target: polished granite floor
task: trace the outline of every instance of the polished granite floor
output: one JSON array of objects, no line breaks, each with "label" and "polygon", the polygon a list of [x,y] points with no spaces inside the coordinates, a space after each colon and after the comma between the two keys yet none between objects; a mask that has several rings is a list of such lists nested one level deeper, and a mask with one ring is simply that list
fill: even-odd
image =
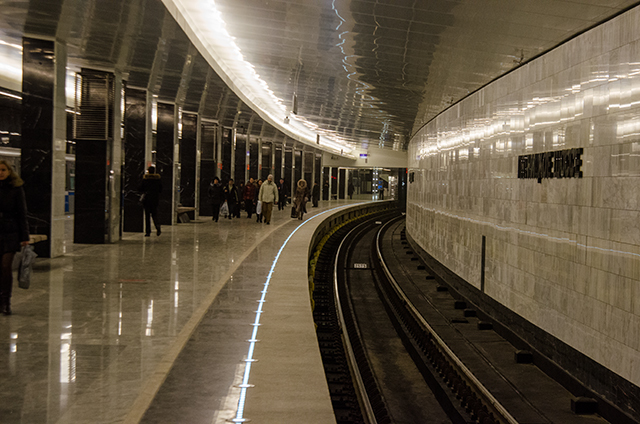
[{"label": "polished granite floor", "polygon": [[[247,319],[255,310],[255,303],[279,247],[300,221],[290,219],[287,210],[274,212],[271,225],[259,224],[243,215],[240,219],[212,221],[208,218],[164,228],[161,237],[127,233],[121,242],[111,245],[74,245],[66,256],[54,259],[38,259],[30,290],[14,289],[13,316],[0,316],[0,423],[65,423],[224,422],[233,417],[239,392],[236,388],[247,352],[246,342],[252,331]],[[170,370],[178,357],[187,353],[202,362],[202,372],[189,384],[207,395],[182,410],[193,412],[194,416],[168,419],[162,411],[172,400]],[[220,347],[214,357],[208,348],[203,351],[184,349],[189,338],[214,340]],[[321,202],[320,208],[311,209],[309,216],[350,201]]]}]

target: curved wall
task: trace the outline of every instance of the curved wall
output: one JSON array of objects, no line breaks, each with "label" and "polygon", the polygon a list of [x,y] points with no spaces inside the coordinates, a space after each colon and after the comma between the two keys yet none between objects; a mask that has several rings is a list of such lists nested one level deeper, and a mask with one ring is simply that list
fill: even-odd
[{"label": "curved wall", "polygon": [[[481,290],[481,265],[482,237],[486,236],[486,261],[483,292],[520,316],[634,384],[640,386],[640,8],[636,8],[585,33],[490,84],[438,116],[419,131],[409,145],[409,167],[414,176],[408,188],[407,229],[424,250],[470,284]],[[524,158],[533,164],[523,174],[540,178],[518,178],[519,156],[552,153]],[[570,151],[561,163],[550,159],[558,151]]]}]

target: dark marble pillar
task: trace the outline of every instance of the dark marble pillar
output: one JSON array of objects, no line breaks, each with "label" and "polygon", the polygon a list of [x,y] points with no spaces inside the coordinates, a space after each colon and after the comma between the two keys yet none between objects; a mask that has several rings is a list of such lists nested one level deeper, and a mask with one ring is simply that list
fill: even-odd
[{"label": "dark marble pillar", "polygon": [[228,128],[224,128],[223,131],[221,151],[222,164],[221,175],[221,184],[227,184],[228,180],[232,178],[231,173],[232,152],[233,138],[233,131]]},{"label": "dark marble pillar", "polygon": [[[285,146],[283,145],[285,159],[285,163],[283,177],[287,186],[288,186],[291,191],[294,183],[292,181],[293,157],[293,152],[292,147]],[[292,193],[288,193],[289,195]]]},{"label": "dark marble pillar", "polygon": [[144,232],[144,212],[139,200],[139,190],[145,170],[146,111],[147,101],[147,92],[142,90],[127,88],[125,94],[125,114],[124,167],[123,174],[124,206],[123,231],[128,232]]},{"label": "dark marble pillar", "polygon": [[82,68],[81,77],[81,99],[76,128],[76,155],[75,176],[76,180],[74,230],[74,243],[100,244],[110,242],[110,227],[111,199],[108,191],[112,156],[114,107],[114,75],[110,73]]},{"label": "dark marble pillar", "polygon": [[295,149],[294,152],[295,164],[294,181],[295,185],[302,177],[303,166],[302,155],[302,151],[299,149]]},{"label": "dark marble pillar", "polygon": [[108,217],[106,213],[107,179],[107,163],[109,155],[108,148],[109,140],[76,140],[76,166],[75,170],[76,178],[75,210],[74,225],[74,243],[103,244],[107,241]]},{"label": "dark marble pillar", "polygon": [[21,176],[25,182],[24,186],[28,210],[30,232],[36,234],[46,234],[49,240],[36,245],[38,255],[46,257],[51,257],[52,177],[52,150],[55,68],[55,42],[28,38],[23,38],[22,121]]},{"label": "dark marble pillar", "polygon": [[[198,115],[191,113],[182,113],[182,137],[180,143],[180,162],[181,166],[180,185],[180,202],[182,206],[195,207],[196,173],[197,141],[197,135]],[[195,212],[189,212],[190,219],[195,219]]]},{"label": "dark marble pillar", "polygon": [[345,169],[340,169],[339,171],[338,188],[338,198],[341,199],[345,199],[345,192],[347,176],[346,171]]},{"label": "dark marble pillar", "polygon": [[212,211],[210,201],[208,197],[208,188],[213,179],[217,174],[217,164],[215,160],[217,143],[216,142],[218,131],[218,126],[207,123],[201,124],[201,148],[200,175],[199,192],[200,192],[198,209],[200,215],[207,216],[212,216]]},{"label": "dark marble pillar", "polygon": [[246,136],[238,134],[236,137],[235,149],[234,162],[234,176],[235,184],[239,187],[239,182],[244,182],[245,178],[246,162]]},{"label": "dark marble pillar", "polygon": [[271,174],[273,165],[272,160],[272,149],[274,148],[273,143],[269,142],[262,142],[262,166],[260,179],[261,177],[263,181],[266,181],[269,174]]},{"label": "dark marble pillar", "polygon": [[315,169],[315,182],[317,182],[321,187],[322,185],[322,154],[314,153]]},{"label": "dark marble pillar", "polygon": [[249,157],[249,177],[253,177],[255,179],[259,178],[258,159],[258,151],[259,145],[258,140],[254,138],[250,138]]},{"label": "dark marble pillar", "polygon": [[282,165],[283,155],[283,151],[282,153],[283,148],[281,144],[277,144],[279,145],[275,145],[275,153],[274,158],[275,156],[274,171],[274,178],[279,184],[279,180],[283,178],[283,169]]},{"label": "dark marble pillar", "polygon": [[175,163],[174,159],[175,139],[175,115],[176,105],[158,102],[157,107],[157,124],[156,147],[156,161],[157,173],[161,174],[162,189],[158,209],[158,218],[161,225],[173,225],[174,203],[174,167]]}]

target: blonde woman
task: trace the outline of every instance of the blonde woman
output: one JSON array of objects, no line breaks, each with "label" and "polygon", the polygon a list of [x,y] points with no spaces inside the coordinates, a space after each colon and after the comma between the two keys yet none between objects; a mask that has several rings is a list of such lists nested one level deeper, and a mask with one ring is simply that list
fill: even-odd
[{"label": "blonde woman", "polygon": [[0,311],[6,315],[12,315],[11,300],[13,282],[12,273],[12,264],[15,253],[25,246],[29,244],[29,238],[26,203],[22,180],[7,161],[0,159],[0,247],[2,251],[0,275]]}]

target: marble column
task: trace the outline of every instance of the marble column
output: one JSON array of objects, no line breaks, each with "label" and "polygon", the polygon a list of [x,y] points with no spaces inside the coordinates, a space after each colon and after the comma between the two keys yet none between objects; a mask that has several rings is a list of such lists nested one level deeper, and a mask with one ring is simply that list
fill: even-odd
[{"label": "marble column", "polygon": [[227,183],[230,178],[232,178],[232,160],[233,134],[233,130],[228,128],[224,128],[223,130],[221,159],[220,161],[222,166],[221,171],[221,182],[223,185]]},{"label": "marble column", "polygon": [[258,141],[252,137],[250,140],[249,153],[249,177],[253,177],[255,179],[259,178],[258,154],[259,150],[259,145]]},{"label": "marble column", "polygon": [[24,37],[23,42],[22,121],[21,154],[21,176],[25,182],[24,188],[29,212],[30,233],[47,235],[48,241],[36,244],[36,252],[43,257],[54,257],[64,254],[65,246],[64,222],[65,180],[66,171],[65,166],[66,138],[65,85],[67,54],[65,45],[57,42]]},{"label": "marble column", "polygon": [[[198,115],[193,113],[182,113],[182,137],[180,141],[180,166],[181,170],[180,181],[180,203],[182,206],[195,207],[196,181],[197,135],[197,131]],[[189,215],[191,219],[195,219],[195,213],[190,211]]]},{"label": "marble column", "polygon": [[294,170],[293,181],[295,185],[303,176],[303,152],[300,148],[296,149],[294,146]]},{"label": "marble column", "polygon": [[293,168],[293,152],[291,148],[284,143],[283,144],[284,167],[283,170],[283,178],[285,179],[286,183],[289,187],[291,191],[293,184],[292,176]]},{"label": "marble column", "polygon": [[219,126],[206,122],[202,123],[200,133],[201,133],[200,140],[201,151],[199,171],[200,171],[199,186],[199,195],[198,210],[200,215],[208,216],[212,216],[211,204],[208,198],[208,188],[214,177],[217,177],[217,164],[215,160],[217,144],[216,142]]},{"label": "marble column", "polygon": [[257,179],[263,179],[262,175],[263,161],[263,156],[262,151],[263,145],[261,137],[259,140],[258,138],[258,172]]},{"label": "marble column", "polygon": [[113,243],[119,241],[122,236],[122,216],[123,210],[122,206],[124,149],[122,137],[122,131],[124,116],[123,104],[122,100],[124,83],[120,72],[116,72],[114,78],[114,93],[112,131],[112,136],[109,142],[110,157],[108,159],[107,165],[108,189],[109,195],[108,199],[110,212],[108,215],[108,227],[107,242]]},{"label": "marble column", "polygon": [[273,164],[272,159],[272,152],[274,148],[274,142],[269,142],[265,143],[263,142],[261,147],[262,153],[262,178],[264,182],[272,171]]},{"label": "marble column", "polygon": [[161,225],[172,225],[175,221],[175,206],[176,199],[175,192],[175,174],[177,142],[177,133],[176,129],[177,113],[177,107],[173,104],[158,102],[157,109],[156,161],[157,173],[161,174],[162,187],[162,191],[158,208],[158,218]]},{"label": "marble column", "polygon": [[112,159],[114,147],[113,123],[118,121],[115,111],[115,76],[111,73],[82,68],[80,99],[76,128],[76,163],[75,172],[76,178],[74,226],[74,243],[102,244],[112,240],[112,223],[117,222],[113,215],[112,204],[114,185],[112,170],[113,163]]},{"label": "marble column", "polygon": [[139,201],[140,194],[139,192],[146,166],[145,154],[147,95],[146,90],[127,88],[125,96],[125,109],[124,172],[123,182],[124,198],[123,214],[124,212],[123,227],[124,232],[144,232],[144,214],[142,206]]}]

